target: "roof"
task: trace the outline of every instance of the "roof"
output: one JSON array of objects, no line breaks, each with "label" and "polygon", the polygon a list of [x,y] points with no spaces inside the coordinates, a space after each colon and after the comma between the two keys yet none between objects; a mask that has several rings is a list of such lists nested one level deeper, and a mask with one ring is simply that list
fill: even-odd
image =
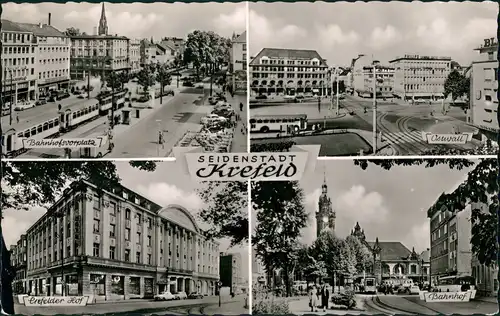
[{"label": "roof", "polygon": [[162,41],[158,44],[165,48],[171,49],[172,50],[176,50],[176,47],[174,43],[170,41]]},{"label": "roof", "polygon": [[23,28],[17,23],[7,20],[1,19],[1,31],[14,32],[24,32],[29,33],[31,32]]},{"label": "roof", "polygon": [[67,37],[65,34],[54,27],[50,25],[46,24],[42,24],[22,23],[17,23],[20,27],[32,33],[37,36],[52,37]]},{"label": "roof", "polygon": [[71,39],[114,39],[131,40],[125,36],[111,35],[97,35],[79,34],[81,35],[71,36]]},{"label": "roof", "polygon": [[325,60],[321,57],[317,51],[313,50],[292,49],[270,48],[263,48],[254,58],[250,63],[250,65],[260,65],[259,61],[261,57],[266,56],[272,58],[276,58],[299,59],[311,59],[315,58],[321,61],[321,66],[327,67]]},{"label": "roof", "polygon": [[[384,261],[397,260],[401,260],[407,258],[411,255],[411,251],[405,246],[400,242],[380,242],[379,240],[379,245],[381,249],[380,258]],[[375,242],[368,242],[369,246],[373,248]]]},{"label": "roof", "polygon": [[244,31],[244,32],[235,38],[232,42],[235,43],[246,43],[246,31]]},{"label": "roof", "polygon": [[348,75],[351,71],[348,67],[347,69],[343,69],[341,73],[340,72],[340,76],[344,76]]}]

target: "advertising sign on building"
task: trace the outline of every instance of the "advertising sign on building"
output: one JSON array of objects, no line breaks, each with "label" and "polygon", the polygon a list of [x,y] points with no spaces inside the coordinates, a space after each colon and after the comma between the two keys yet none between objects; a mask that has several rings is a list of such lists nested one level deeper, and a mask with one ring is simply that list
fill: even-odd
[{"label": "advertising sign on building", "polygon": [[52,306],[87,306],[90,296],[58,296],[54,297],[46,296],[25,296],[23,300],[25,306],[33,307]]},{"label": "advertising sign on building", "polygon": [[420,299],[426,302],[468,302],[475,297],[476,291],[472,289],[471,291],[461,292],[431,292],[423,291],[419,293]]}]

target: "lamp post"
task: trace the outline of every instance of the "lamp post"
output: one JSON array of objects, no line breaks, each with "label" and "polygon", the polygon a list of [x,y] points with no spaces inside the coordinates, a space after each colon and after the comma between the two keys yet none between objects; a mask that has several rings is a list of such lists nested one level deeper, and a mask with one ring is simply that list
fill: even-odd
[{"label": "lamp post", "polygon": [[221,307],[221,287],[222,283],[220,280],[217,282],[218,290],[218,306]]},{"label": "lamp post", "polygon": [[335,113],[338,117],[339,113],[339,78],[339,72],[338,74],[339,67],[336,67],[335,71],[336,89],[336,109]]},{"label": "lamp post", "polygon": [[423,269],[424,261],[425,260],[421,259],[421,264],[420,268],[421,276],[421,286],[423,286]]},{"label": "lamp post", "polygon": [[160,157],[160,147],[161,143],[163,140],[161,128],[161,124],[162,120],[158,119],[156,121],[158,125],[158,138],[157,153],[157,157]]},{"label": "lamp post", "polygon": [[377,150],[377,104],[376,93],[377,81],[376,74],[377,76],[376,69],[376,64],[374,60],[373,63],[373,124],[372,122],[373,128],[373,154],[376,154]]}]

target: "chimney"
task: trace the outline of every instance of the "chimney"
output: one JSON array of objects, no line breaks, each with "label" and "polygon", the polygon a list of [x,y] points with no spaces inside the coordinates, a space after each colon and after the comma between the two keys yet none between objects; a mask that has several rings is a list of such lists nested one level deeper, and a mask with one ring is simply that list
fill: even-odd
[{"label": "chimney", "polygon": [[39,28],[43,28],[43,24],[41,23],[39,23]]},{"label": "chimney", "polygon": [[48,24],[50,27],[51,23],[51,13],[48,13]]}]

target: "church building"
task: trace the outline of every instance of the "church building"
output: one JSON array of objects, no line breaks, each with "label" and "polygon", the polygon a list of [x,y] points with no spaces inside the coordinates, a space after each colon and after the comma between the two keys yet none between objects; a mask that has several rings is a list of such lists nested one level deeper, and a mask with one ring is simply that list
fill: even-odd
[{"label": "church building", "polygon": [[318,209],[315,215],[316,215],[317,237],[324,231],[328,230],[335,231],[335,226],[336,214],[333,209],[331,200],[328,194],[328,188],[326,182],[326,176],[324,182],[322,186],[322,193],[319,199],[318,204]]}]

